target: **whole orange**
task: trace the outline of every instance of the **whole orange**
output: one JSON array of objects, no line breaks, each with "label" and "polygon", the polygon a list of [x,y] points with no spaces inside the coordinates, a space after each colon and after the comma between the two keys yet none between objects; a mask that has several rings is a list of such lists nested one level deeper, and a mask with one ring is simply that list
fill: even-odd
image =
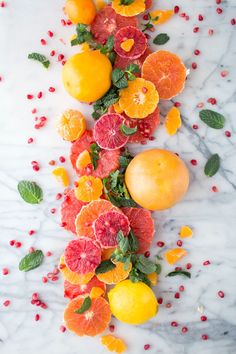
[{"label": "whole orange", "polygon": [[150,210],[163,210],[171,207],[183,198],[188,188],[189,182],[189,173],[187,168],[183,161],[175,154],[167,150],[155,149],[151,149],[143,152],[135,156],[128,166],[125,175],[125,182],[133,200],[141,206]]},{"label": "whole orange", "polygon": [[94,3],[93,0],[67,0],[65,6],[65,12],[66,14],[73,24],[77,24],[80,23],[88,25],[92,23],[95,17],[96,13],[96,8]]}]

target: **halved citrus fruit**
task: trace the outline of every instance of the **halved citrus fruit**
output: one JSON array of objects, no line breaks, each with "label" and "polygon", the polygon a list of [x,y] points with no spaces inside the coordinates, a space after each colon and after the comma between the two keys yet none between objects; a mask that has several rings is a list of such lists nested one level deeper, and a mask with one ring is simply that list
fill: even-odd
[{"label": "halved citrus fruit", "polygon": [[135,0],[133,1],[129,4],[122,4],[122,0],[113,0],[112,3],[112,7],[116,12],[116,13],[127,17],[131,16],[135,16],[145,11],[145,0]]},{"label": "halved citrus fruit", "polygon": [[119,211],[113,210],[108,211],[102,214],[97,218],[93,224],[94,232],[96,240],[97,240],[102,248],[115,248],[118,244],[117,239],[117,235],[120,230],[124,236],[127,236],[130,230],[130,226],[129,219],[124,214]]},{"label": "halved citrus fruit", "polygon": [[[119,56],[125,58],[136,59],[143,55],[147,47],[147,39],[145,35],[140,30],[135,27],[129,26],[122,28],[117,32],[115,36],[114,49]],[[122,45],[128,40],[133,40],[133,45],[128,51],[123,48],[122,49]]]},{"label": "halved citrus fruit", "polygon": [[130,118],[146,118],[150,114],[154,112],[157,106],[159,99],[158,93],[153,83],[150,81],[145,80],[141,78],[137,78],[137,79],[133,81],[129,81],[128,87],[120,90],[120,98],[119,102],[120,106],[124,111]]},{"label": "halved citrus fruit", "polygon": [[116,14],[116,13],[112,7],[108,5],[104,7],[104,8],[97,12],[96,16],[92,24],[91,25],[91,31],[96,41],[102,44],[105,44],[109,36],[115,34],[120,28],[128,26],[132,26],[137,27],[138,23],[138,21],[136,17],[126,17]]},{"label": "halved citrus fruit", "polygon": [[77,182],[78,186],[75,189],[75,195],[78,200],[82,200],[84,202],[89,202],[97,199],[102,195],[103,191],[103,185],[101,179],[96,177],[90,176],[82,176]]},{"label": "halved citrus fruit", "polygon": [[82,237],[83,236],[89,237],[95,239],[94,231],[93,228],[93,224],[96,219],[103,213],[115,208],[112,203],[106,200],[100,199],[101,200],[96,200],[91,202],[82,208],[78,215],[77,215],[75,223],[76,227],[76,231],[77,235]]},{"label": "halved citrus fruit", "polygon": [[64,297],[71,299],[71,300],[77,297],[78,296],[86,294],[89,295],[93,287],[98,287],[104,290],[105,292],[106,286],[103,282],[99,281],[97,277],[95,276],[94,275],[90,281],[86,284],[73,284],[66,280],[64,282]]},{"label": "halved citrus fruit", "polygon": [[150,11],[150,15],[152,19],[158,18],[156,20],[152,20],[152,23],[156,25],[162,24],[169,20],[174,14],[174,11],[172,10],[155,10],[151,12]]},{"label": "halved citrus fruit", "polygon": [[52,174],[55,176],[59,183],[61,183],[64,187],[68,187],[70,183],[70,181],[68,173],[64,167],[58,167],[56,168],[52,171]]},{"label": "halved citrus fruit", "polygon": [[112,335],[108,334],[101,337],[101,342],[110,352],[114,352],[119,354],[125,352],[127,348],[127,347],[124,341],[121,339]]},{"label": "halved citrus fruit", "polygon": [[75,234],[76,233],[75,224],[75,220],[77,215],[83,206],[87,204],[87,203],[80,201],[75,197],[74,190],[68,190],[68,191],[65,196],[64,200],[61,205],[61,224],[65,229],[74,233]]},{"label": "halved citrus fruit", "polygon": [[86,123],[83,115],[79,111],[70,109],[65,111],[59,120],[57,124],[57,130],[59,134],[64,140],[69,141],[74,141],[82,136],[84,132],[86,129]]},{"label": "halved citrus fruit", "polygon": [[129,137],[123,134],[121,130],[122,124],[124,123],[124,119],[121,115],[117,114],[111,114],[107,113],[100,117],[96,122],[94,126],[94,138],[97,144],[102,148],[106,150],[115,150],[120,148],[124,146],[128,141]]},{"label": "halved citrus fruit", "polygon": [[151,212],[148,210],[141,208],[130,208],[126,207],[121,209],[123,213],[127,216],[130,222],[130,225],[131,229],[135,235],[139,242],[139,248],[138,253],[145,253],[150,247],[150,245],[153,239],[155,231],[154,224],[154,220],[152,219]]},{"label": "halved citrus fruit", "polygon": [[142,67],[142,77],[147,80],[149,80],[154,83],[159,94],[160,99],[170,99],[174,97],[180,93],[184,89],[186,77],[186,68],[180,58],[176,55],[168,51],[160,50],[149,55],[145,60]]},{"label": "halved citrus fruit", "polygon": [[88,175],[93,175],[94,177],[103,178],[107,177],[111,172],[116,170],[119,166],[120,149],[110,151],[102,149],[99,153],[99,158],[97,162],[97,166],[94,170],[92,163],[83,168],[76,168],[76,162],[80,154],[86,150],[91,154],[91,146],[95,141],[92,130],[86,130],[80,139],[77,140],[72,144],[70,157],[73,168],[74,168],[79,176]]},{"label": "halved citrus fruit", "polygon": [[89,309],[83,313],[79,314],[74,311],[80,309],[84,301],[84,297],[82,296],[71,301],[67,306],[64,312],[64,320],[67,328],[79,336],[87,335],[90,336],[95,336],[103,332],[107,327],[111,319],[111,312],[110,307],[107,301],[102,297],[91,299],[91,305]]},{"label": "halved citrus fruit", "polygon": [[168,263],[172,265],[174,264],[184,257],[187,253],[188,252],[184,249],[180,248],[175,248],[177,249],[171,249],[165,252],[165,258]]},{"label": "halved citrus fruit", "polygon": [[185,226],[181,226],[180,232],[180,236],[181,238],[185,238],[192,237],[193,233],[192,229],[188,226],[184,225]]},{"label": "halved citrus fruit", "polygon": [[132,264],[130,262],[128,266],[127,265],[127,264],[120,262],[115,262],[113,263],[117,266],[111,270],[110,270],[105,273],[103,273],[97,274],[97,278],[101,281],[107,284],[116,284],[127,278],[132,268]]},{"label": "halved citrus fruit", "polygon": [[180,111],[176,107],[172,107],[167,114],[165,123],[165,127],[169,135],[173,135],[176,134],[177,130],[181,127],[182,123],[180,115]]},{"label": "halved citrus fruit", "polygon": [[[141,75],[141,70],[143,63],[148,55],[153,52],[150,50],[151,49],[147,47],[147,48],[143,54],[143,55],[136,59],[134,59],[134,60],[127,57],[125,58],[123,58],[118,55],[116,57],[114,65],[114,68],[119,68],[124,70],[126,67],[133,63],[139,66],[140,72],[138,73],[134,73],[136,77],[140,77]],[[119,113],[118,111],[117,113]]]},{"label": "halved citrus fruit", "polygon": [[65,257],[65,262],[67,266],[71,271],[80,273],[85,274],[93,272],[100,263],[101,261],[101,248],[92,240],[88,238],[83,237],[75,240],[70,241],[65,249],[64,255]]},{"label": "halved citrus fruit", "polygon": [[94,277],[94,273],[92,272],[85,274],[81,274],[76,272],[72,272],[66,265],[65,262],[65,258],[63,254],[60,258],[59,266],[58,267],[65,281],[67,281],[71,284],[86,284]]}]

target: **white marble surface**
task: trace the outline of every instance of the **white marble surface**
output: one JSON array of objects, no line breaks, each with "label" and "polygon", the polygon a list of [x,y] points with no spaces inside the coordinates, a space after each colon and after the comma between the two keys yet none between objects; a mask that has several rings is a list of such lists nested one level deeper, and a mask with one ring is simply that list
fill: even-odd
[{"label": "white marble surface", "polygon": [[[190,72],[185,91],[176,99],[182,103],[183,126],[176,136],[168,138],[162,126],[157,132],[155,141],[144,147],[164,147],[179,153],[188,165],[191,173],[191,185],[185,200],[170,210],[155,214],[157,232],[155,238],[165,242],[166,248],[175,246],[179,228],[182,224],[192,225],[195,237],[183,243],[189,254],[180,264],[192,263],[192,280],[164,278],[170,267],[163,263],[163,272],[156,290],[157,296],[164,298],[164,304],[170,301],[173,306],[169,309],[161,305],[158,316],[145,326],[133,327],[112,321],[116,326],[116,334],[124,338],[129,347],[128,354],[142,354],[144,344],[149,343],[151,347],[148,353],[183,354],[236,354],[236,239],[235,235],[236,219],[236,156],[235,84],[236,80],[235,59],[235,26],[230,25],[230,20],[236,13],[236,0],[223,1],[219,6],[224,10],[221,15],[217,14],[215,0],[170,0],[157,2],[159,8],[170,8],[177,3],[190,18],[189,22],[178,16],[159,28],[170,35],[170,40],[163,48],[173,51],[182,57],[188,67],[195,60],[199,69]],[[96,338],[79,338],[68,332],[62,334],[59,330],[66,301],[63,297],[62,280],[43,284],[41,278],[55,266],[70,235],[59,227],[59,213],[52,215],[49,210],[60,205],[55,199],[56,193],[62,190],[54,183],[48,161],[63,155],[68,156],[69,146],[58,137],[54,128],[56,118],[65,108],[78,108],[85,112],[91,124],[88,108],[77,103],[64,92],[60,79],[61,64],[54,58],[50,69],[46,71],[38,64],[27,60],[27,54],[33,50],[48,54],[53,49],[68,56],[72,53],[70,46],[62,44],[60,37],[67,41],[73,31],[72,27],[61,27],[63,1],[9,0],[5,8],[0,8],[0,96],[0,229],[0,269],[7,266],[11,272],[6,277],[0,272],[0,354],[42,353],[47,354],[66,354],[107,353]],[[16,190],[17,182],[23,178],[36,180],[43,188],[45,195],[44,202],[37,207],[23,203]],[[206,107],[218,110],[226,116],[226,129],[231,131],[232,138],[226,138],[223,130],[215,131],[200,122],[196,105],[203,101]],[[31,246],[54,252],[37,270],[25,274],[18,271],[18,262]],[[220,172],[211,179],[204,176],[203,167],[210,153],[219,153],[222,162]],[[39,115],[48,116],[48,125],[38,132],[33,129],[34,121],[31,111],[36,106]],[[30,305],[31,293],[37,291],[49,307],[46,311]],[[26,100],[26,93],[37,94],[42,89],[43,99]],[[174,293],[182,283],[186,287],[180,299],[174,299]],[[42,169],[37,173],[31,169],[31,160],[39,160]],[[200,322],[201,314],[196,310],[199,305],[204,305],[204,313],[208,318],[207,322]],[[22,247],[17,249],[8,245],[12,238],[22,242]],[[213,107],[205,101],[210,97],[217,98],[217,105]],[[164,115],[170,104],[161,104],[161,111]],[[220,74],[221,70],[229,70],[229,75],[223,79]],[[225,298],[221,299],[216,295],[219,290],[225,291]],[[56,33],[53,39],[48,38],[47,33],[49,29]],[[56,93],[48,93],[48,86],[56,86]],[[198,159],[198,165],[194,168],[190,163],[190,159]],[[187,334],[181,334],[181,326],[187,326],[189,330]],[[47,39],[48,45],[43,48],[40,43],[41,38]],[[36,142],[28,146],[27,139],[32,135]],[[161,250],[153,243],[152,254],[156,254]],[[33,228],[38,232],[30,238],[27,232]],[[201,338],[201,334],[209,334],[209,340],[204,342]],[[192,33],[193,26],[200,26],[200,33]],[[203,23],[196,20],[199,13],[205,17]],[[177,321],[179,325],[176,329],[170,326],[171,321]],[[198,57],[192,55],[195,48],[202,52]],[[8,299],[12,302],[9,307],[4,307],[3,302]],[[35,322],[34,317],[37,312],[41,315],[40,321]],[[218,194],[211,191],[212,185],[218,186]],[[202,264],[207,259],[212,263],[205,268]],[[141,151],[141,146],[133,146],[132,151]],[[208,28],[214,29],[214,35],[209,37]],[[194,131],[191,126],[199,123],[199,129]]]}]

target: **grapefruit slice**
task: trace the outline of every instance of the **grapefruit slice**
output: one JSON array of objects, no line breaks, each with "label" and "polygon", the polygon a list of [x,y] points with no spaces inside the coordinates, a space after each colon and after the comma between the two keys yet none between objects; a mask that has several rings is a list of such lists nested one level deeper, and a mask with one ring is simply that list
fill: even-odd
[{"label": "grapefruit slice", "polygon": [[187,70],[180,58],[176,55],[168,51],[160,50],[149,55],[145,60],[142,67],[142,77],[154,83],[161,99],[170,99],[174,97],[179,94],[183,90],[185,85],[186,75]]},{"label": "grapefruit slice", "polygon": [[96,239],[100,244],[102,248],[112,248],[118,245],[117,239],[117,235],[120,230],[124,234],[122,235],[127,236],[130,230],[130,226],[129,219],[122,213],[119,211],[111,210],[107,212],[100,215],[95,221],[93,225],[95,235]]},{"label": "grapefruit slice", "polygon": [[79,336],[87,335],[88,336],[95,336],[103,332],[107,327],[111,319],[111,312],[110,307],[107,301],[102,297],[95,298],[91,299],[91,305],[88,310],[81,314],[76,313],[75,311],[81,308],[84,301],[84,297],[80,296],[70,302],[67,306],[64,312],[64,320],[67,328]]},{"label": "grapefruit slice", "polygon": [[81,238],[74,240],[70,241],[66,248],[64,253],[65,257],[65,262],[68,268],[73,272],[77,272],[81,274],[86,274],[95,271],[96,267],[100,264],[101,260],[101,248],[92,240],[88,238]]},{"label": "grapefruit slice", "polygon": [[72,300],[78,296],[87,294],[88,295],[89,295],[93,287],[97,287],[101,288],[105,293],[106,286],[104,283],[99,280],[98,279],[95,275],[87,284],[72,284],[66,280],[64,282],[64,297],[65,297]]},{"label": "grapefruit slice", "polygon": [[94,128],[94,137],[97,144],[102,148],[106,150],[115,150],[120,148],[124,146],[128,141],[129,137],[124,135],[121,131],[121,127],[124,122],[124,118],[118,114],[109,114],[109,113],[100,117],[96,122]]},{"label": "grapefruit slice", "polygon": [[67,230],[73,232],[71,233],[76,233],[75,224],[75,220],[77,215],[80,211],[83,206],[87,204],[87,203],[80,201],[75,197],[74,190],[69,190],[66,194],[63,202],[61,205],[61,220],[63,227]]},{"label": "grapefruit slice", "polygon": [[150,247],[150,245],[153,239],[155,231],[154,226],[154,222],[151,216],[151,212],[148,210],[141,208],[130,208],[126,207],[128,208],[122,208],[122,212],[127,216],[130,222],[130,226],[132,230],[137,238],[139,242],[139,248],[138,253],[145,253]]},{"label": "grapefruit slice", "polygon": [[116,14],[116,13],[112,7],[108,5],[104,7],[104,8],[97,12],[96,16],[92,24],[91,25],[91,31],[96,41],[102,44],[105,44],[109,36],[115,34],[120,28],[128,26],[132,26],[137,27],[138,25],[138,21],[136,17],[126,17]]},{"label": "grapefruit slice", "polygon": [[[147,47],[147,39],[145,35],[140,30],[135,27],[129,26],[122,28],[117,32],[115,36],[114,49],[119,56],[125,58],[136,59],[143,55]],[[133,46],[131,47],[129,51],[122,49],[122,44],[131,38],[134,42]]]},{"label": "grapefruit slice", "polygon": [[94,231],[92,226],[95,220],[103,213],[108,211],[112,209],[116,210],[116,206],[115,208],[112,203],[106,200],[100,199],[101,200],[96,200],[91,202],[83,208],[82,208],[80,212],[77,216],[75,223],[76,227],[76,232],[78,236],[85,236],[90,238],[95,239]]},{"label": "grapefruit slice", "polygon": [[76,272],[73,272],[66,266],[64,256],[63,254],[60,258],[59,269],[62,275],[65,280],[72,284],[86,284],[93,278],[94,274],[93,272],[85,274],[81,274]]},{"label": "grapefruit slice", "polygon": [[114,65],[114,68],[119,68],[124,70],[124,69],[132,63],[138,65],[140,69],[140,73],[135,73],[136,78],[141,76],[141,70],[143,63],[148,55],[152,53],[151,49],[148,47],[147,47],[144,53],[138,58],[134,60],[130,58],[126,57],[127,58],[123,58],[118,55],[116,57]]},{"label": "grapefruit slice", "polygon": [[81,153],[86,150],[90,152],[90,147],[95,141],[92,130],[86,130],[82,137],[74,142],[71,147],[71,153],[70,157],[72,165],[75,170],[79,176],[89,175],[93,175],[94,177],[103,178],[107,177],[111,172],[116,170],[119,166],[120,149],[114,150],[101,150],[99,154],[99,159],[97,162],[97,167],[94,171],[92,164],[85,167],[79,168],[76,167],[76,162],[80,154]]}]

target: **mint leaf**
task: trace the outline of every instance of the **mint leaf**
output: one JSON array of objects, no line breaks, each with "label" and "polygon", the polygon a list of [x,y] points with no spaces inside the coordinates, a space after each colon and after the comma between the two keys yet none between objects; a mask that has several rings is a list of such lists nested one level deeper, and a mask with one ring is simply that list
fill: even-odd
[{"label": "mint leaf", "polygon": [[137,131],[137,126],[133,128],[131,128],[127,126],[124,124],[122,124],[120,129],[122,133],[126,136],[130,136],[135,134]]},{"label": "mint leaf", "polygon": [[100,263],[100,265],[96,268],[95,273],[96,275],[105,273],[115,268],[116,266],[110,259],[109,260],[105,260]]},{"label": "mint leaf", "polygon": [[111,177],[110,184],[111,189],[115,189],[117,185],[118,181],[119,174],[119,170],[117,170],[115,171],[110,173],[110,179]]},{"label": "mint leaf", "polygon": [[199,111],[199,115],[201,120],[210,127],[214,129],[221,129],[224,127],[225,121],[225,117],[221,114],[212,110],[207,109]]},{"label": "mint leaf", "polygon": [[99,51],[103,54],[110,54],[108,53],[112,52],[114,45],[114,35],[110,35],[107,40],[106,44],[103,46],[100,44],[96,47],[101,50]]},{"label": "mint leaf", "polygon": [[40,266],[42,264],[44,257],[43,252],[40,250],[36,250],[33,252],[28,254],[20,261],[19,266],[19,270],[22,271],[26,272],[36,268]]},{"label": "mint leaf", "polygon": [[145,274],[144,274],[137,269],[136,268],[132,268],[131,272],[129,274],[129,279],[134,283],[136,283],[140,281],[145,283],[146,285],[151,286],[151,282],[150,281]]},{"label": "mint leaf", "polygon": [[136,75],[135,77],[134,73],[139,73],[140,71],[140,69],[138,65],[133,63],[132,63],[125,68],[125,73],[127,74],[128,80],[132,81],[136,79]]},{"label": "mint leaf", "polygon": [[115,68],[112,73],[112,81],[113,85],[120,89],[128,87],[128,81],[125,76],[125,72],[122,70],[118,68]]},{"label": "mint leaf", "polygon": [[117,237],[118,245],[120,249],[123,254],[127,253],[127,252],[129,249],[129,241],[128,237],[124,237],[122,231],[119,231],[117,235]]},{"label": "mint leaf", "polygon": [[179,275],[182,275],[186,277],[191,278],[191,274],[190,272],[178,270],[179,271],[174,271],[167,274],[166,277],[171,277]]},{"label": "mint leaf", "polygon": [[137,252],[139,248],[139,242],[137,238],[133,232],[132,230],[131,230],[128,236],[129,244],[129,248],[130,252]]},{"label": "mint leaf", "polygon": [[159,275],[161,273],[162,269],[161,265],[160,264],[156,264],[156,268],[155,272]]},{"label": "mint leaf", "polygon": [[131,4],[136,0],[120,0],[120,5],[125,5],[126,6]]},{"label": "mint leaf", "polygon": [[71,41],[71,46],[83,44],[85,42],[91,42],[93,37],[91,32],[87,30],[87,25],[79,23],[79,24],[76,25],[76,29],[77,37]]},{"label": "mint leaf", "polygon": [[139,255],[139,256],[135,265],[135,267],[143,273],[146,274],[148,274],[152,273],[156,271],[156,264],[155,264],[144,256],[145,255]]},{"label": "mint leaf", "polygon": [[159,34],[154,38],[153,43],[157,45],[162,45],[169,41],[170,37],[165,33],[161,33]]},{"label": "mint leaf", "polygon": [[204,168],[204,172],[206,176],[211,177],[215,175],[219,169],[220,165],[220,158],[218,154],[213,154],[208,160]]},{"label": "mint leaf", "polygon": [[37,53],[33,52],[28,55],[28,59],[32,59],[36,61],[38,61],[46,68],[48,68],[50,66],[50,62],[44,55]]},{"label": "mint leaf", "polygon": [[108,108],[119,100],[119,93],[117,88],[116,87],[112,87],[101,99],[97,100],[93,106],[94,110],[93,114],[92,112],[92,117],[96,120],[102,115],[108,111]]},{"label": "mint leaf", "polygon": [[41,188],[34,182],[33,182],[25,180],[19,182],[17,187],[20,195],[25,202],[32,204],[39,204],[43,199],[43,193]]},{"label": "mint leaf", "polygon": [[90,308],[92,303],[91,299],[89,296],[85,298],[80,308],[74,311],[77,314],[82,314]]},{"label": "mint leaf", "polygon": [[97,163],[99,159],[99,153],[101,150],[101,148],[95,143],[91,144],[90,147],[91,157],[92,163],[94,170],[97,168]]}]

